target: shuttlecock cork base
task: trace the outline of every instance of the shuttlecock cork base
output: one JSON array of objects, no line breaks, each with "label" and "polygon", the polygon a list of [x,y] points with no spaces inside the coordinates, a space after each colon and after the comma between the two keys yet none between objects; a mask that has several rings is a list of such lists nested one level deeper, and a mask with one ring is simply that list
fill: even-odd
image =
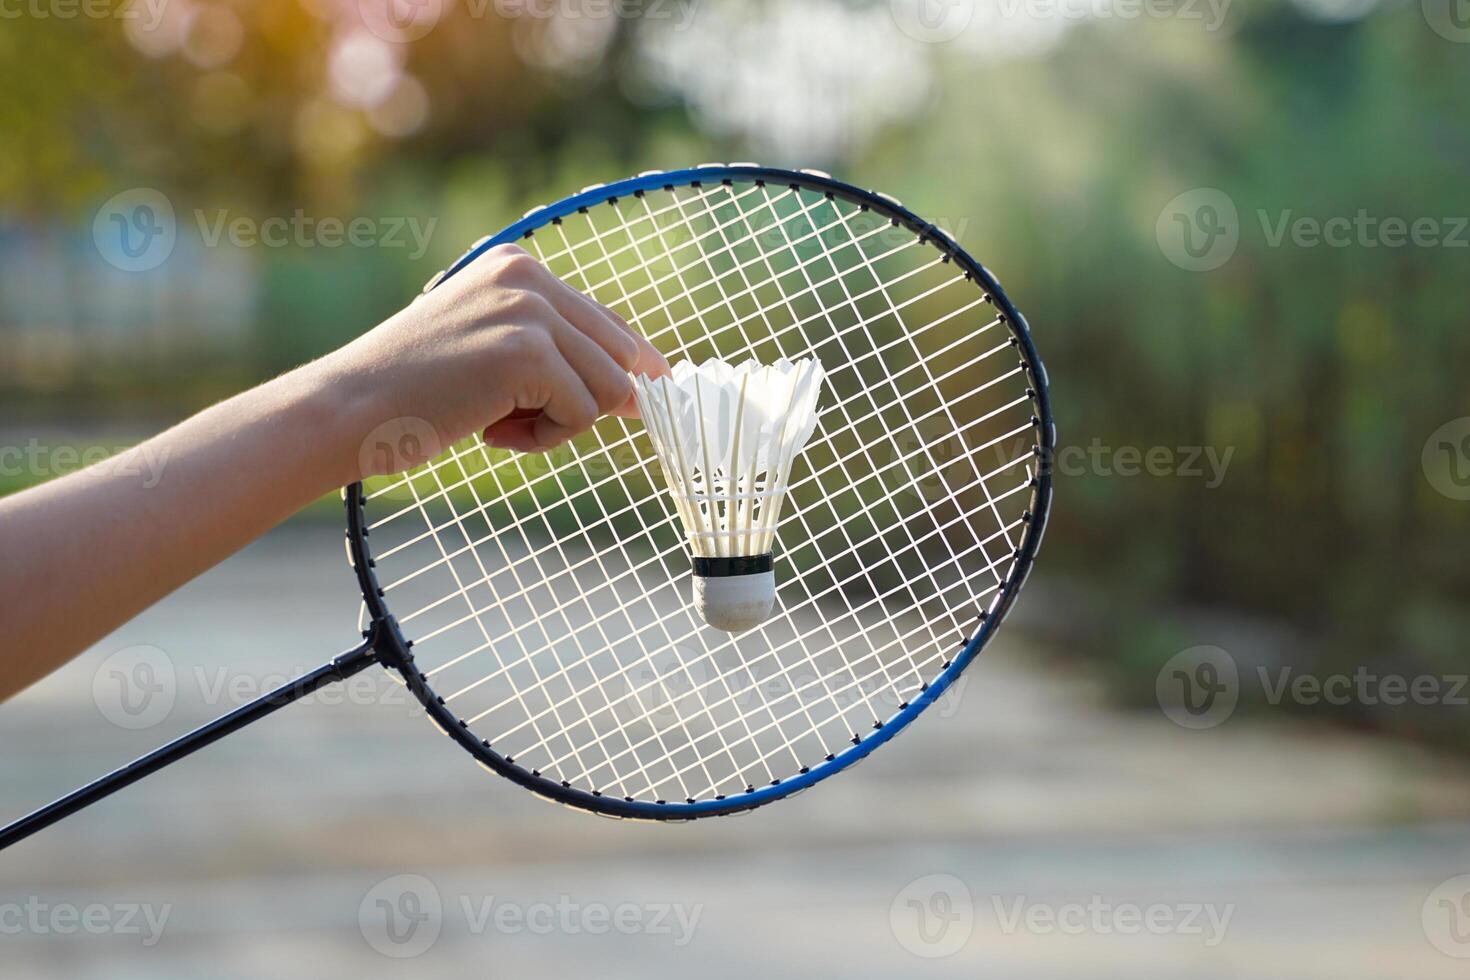
[{"label": "shuttlecock cork base", "polygon": [[793,362],[783,358],[770,366],[751,360],[735,366],[715,358],[697,366],[687,361],[674,365],[671,377],[633,379],[640,412],[661,465],[671,497],[691,546],[695,609],[709,626],[733,633],[758,627],[770,617],[775,601],[773,545],[794,459],[816,427],[816,407],[825,371],[814,357]]},{"label": "shuttlecock cork base", "polygon": [[758,626],[769,618],[775,602],[775,581],[772,553],[728,558],[693,557],[693,593],[696,610],[708,625],[727,632],[741,632]]}]

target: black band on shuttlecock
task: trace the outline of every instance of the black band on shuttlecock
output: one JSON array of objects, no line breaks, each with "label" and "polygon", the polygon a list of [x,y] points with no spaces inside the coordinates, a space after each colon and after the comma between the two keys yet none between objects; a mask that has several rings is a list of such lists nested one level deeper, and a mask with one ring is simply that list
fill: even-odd
[{"label": "black band on shuttlecock", "polygon": [[707,577],[719,577],[765,573],[773,570],[773,553],[751,556],[707,557],[693,556],[692,561],[693,571],[696,576]]}]

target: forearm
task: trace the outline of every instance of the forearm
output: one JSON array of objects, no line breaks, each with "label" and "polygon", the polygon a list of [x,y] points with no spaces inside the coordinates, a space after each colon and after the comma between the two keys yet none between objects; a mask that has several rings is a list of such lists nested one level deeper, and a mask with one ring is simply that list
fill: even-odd
[{"label": "forearm", "polygon": [[153,603],[326,492],[366,475],[407,470],[461,439],[479,432],[490,445],[525,452],[545,452],[591,426],[600,413],[637,414],[628,371],[657,376],[669,370],[664,358],[614,314],[566,286],[519,248],[500,245],[451,280],[329,356],[205,411],[116,459],[0,501],[0,700],[30,684]]},{"label": "forearm", "polygon": [[22,689],[168,593],[215,564],[324,493],[355,478],[355,453],[371,413],[333,373],[330,359],[307,366],[212,407],[113,460],[0,500],[0,621],[6,625],[7,670],[0,672],[0,700]]}]

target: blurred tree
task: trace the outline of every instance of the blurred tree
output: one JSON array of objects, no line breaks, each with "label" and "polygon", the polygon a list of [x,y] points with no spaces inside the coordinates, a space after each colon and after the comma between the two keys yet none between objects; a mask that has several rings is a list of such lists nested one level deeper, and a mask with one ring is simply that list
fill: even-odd
[{"label": "blurred tree", "polygon": [[[845,177],[897,192],[993,268],[1029,315],[1054,381],[1063,445],[1104,450],[1203,447],[1229,463],[1223,476],[1120,476],[1093,460],[1062,474],[1043,570],[1086,585],[1064,617],[1135,695],[1149,698],[1157,666],[1183,646],[1206,641],[1188,610],[1219,605],[1285,625],[1297,666],[1350,673],[1360,663],[1407,672],[1462,672],[1470,595],[1466,505],[1434,490],[1420,467],[1425,440],[1444,422],[1470,414],[1470,311],[1464,239],[1397,245],[1355,228],[1349,247],[1295,245],[1289,231],[1297,219],[1433,219],[1443,239],[1470,210],[1470,61],[1407,4],[1325,19],[1273,0],[1231,5],[1223,26],[1181,16],[1076,23],[988,21],[952,44],[909,45],[888,67],[915,89],[885,98],[881,117],[844,98],[850,127],[822,115],[853,74],[821,37],[863,40],[863,54],[909,42],[888,27],[886,5],[855,2],[843,32],[791,38],[738,20],[780,14],[782,24],[841,16],[836,2],[796,14],[765,4],[721,7],[712,31],[617,18],[501,16],[495,4],[447,4],[445,18],[411,43],[374,34],[357,0],[170,0],[158,21],[21,18],[0,22],[0,227],[73,226],[83,244],[93,209],[118,190],[141,185],[165,190],[192,236],[192,214],[396,216],[438,222],[424,256],[388,249],[251,249],[255,315],[246,345],[141,344],[96,368],[97,354],[58,359],[42,390],[26,372],[0,373],[0,395],[32,409],[127,397],[175,412],[328,349],[389,312],[474,239],[570,189],[638,170],[802,145],[803,120],[817,119]],[[1190,272],[1167,259],[1155,225],[1170,199],[1199,187],[1223,190],[1237,211],[1238,246],[1218,269]],[[1360,706],[1352,721],[1464,741],[1470,723],[1444,706],[1384,713]],[[62,333],[69,325],[49,313],[21,326]],[[758,110],[776,93],[783,105],[767,131]],[[1235,651],[1244,662],[1279,655],[1247,647]]]}]

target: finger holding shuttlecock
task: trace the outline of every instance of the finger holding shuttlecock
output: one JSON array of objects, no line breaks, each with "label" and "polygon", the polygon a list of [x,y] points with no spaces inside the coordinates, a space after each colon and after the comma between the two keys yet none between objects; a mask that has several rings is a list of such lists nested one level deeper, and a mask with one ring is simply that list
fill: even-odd
[{"label": "finger holding shuttlecock", "polygon": [[775,585],[772,548],[793,460],[814,432],[824,370],[814,357],[793,362],[783,358],[768,366],[751,359],[736,366],[715,358],[696,365],[686,360],[675,365],[671,375],[655,379],[641,375],[634,378],[635,397],[692,550],[695,608],[710,626],[735,633],[764,623],[774,605]]}]

